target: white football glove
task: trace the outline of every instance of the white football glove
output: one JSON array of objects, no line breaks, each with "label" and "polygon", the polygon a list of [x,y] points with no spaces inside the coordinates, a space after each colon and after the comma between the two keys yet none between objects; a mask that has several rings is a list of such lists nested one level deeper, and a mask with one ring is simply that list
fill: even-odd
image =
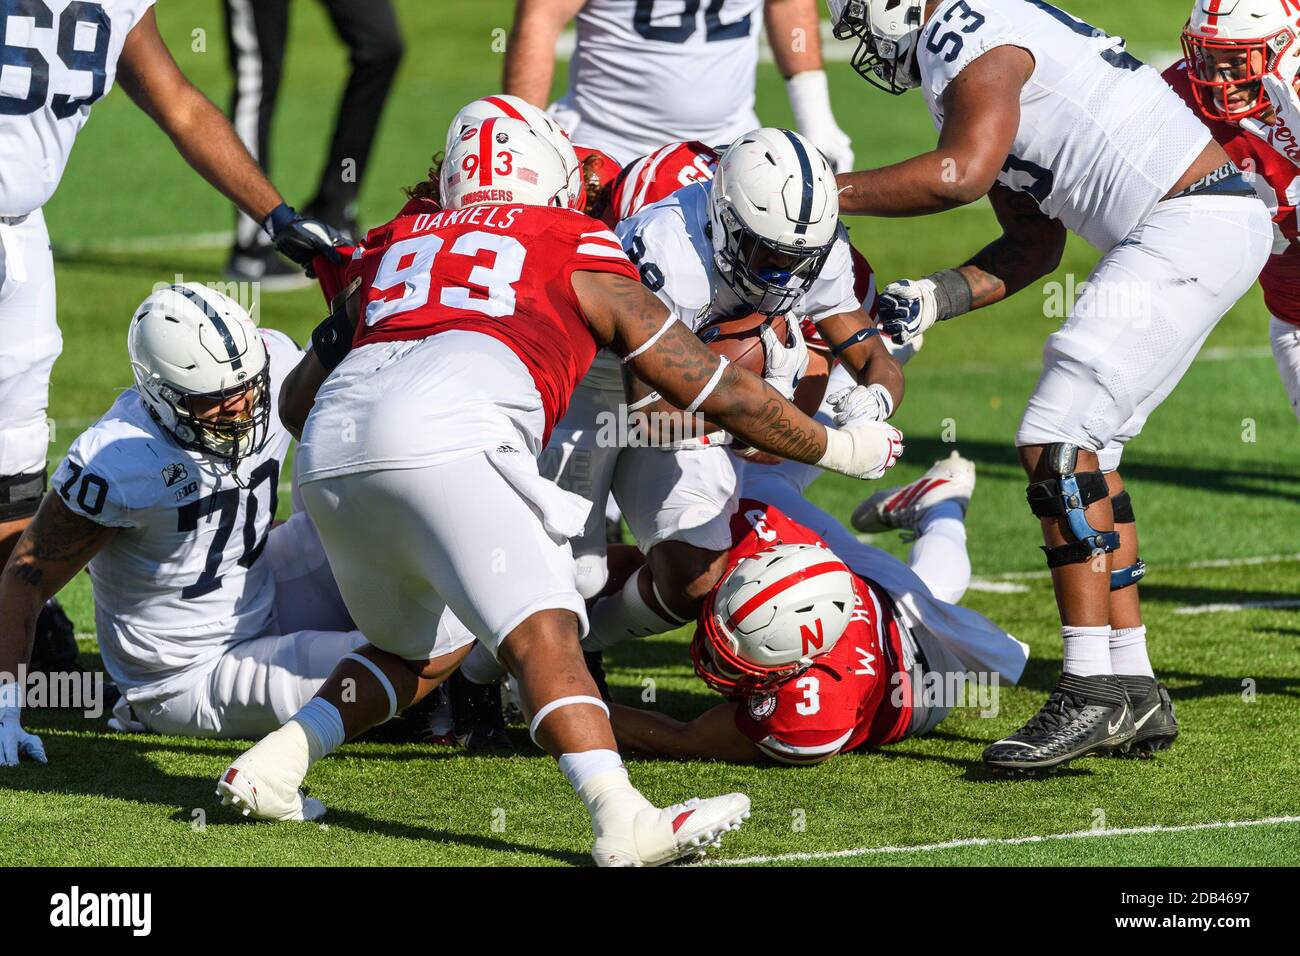
[{"label": "white football glove", "polygon": [[791,344],[782,343],[769,322],[762,323],[760,334],[765,349],[764,380],[788,401],[793,401],[794,391],[807,369],[809,358],[806,343],[803,338],[799,324],[790,318],[787,322]]},{"label": "white football glove", "polygon": [[843,389],[827,397],[827,401],[835,411],[834,418],[835,425],[842,426],[859,420],[886,421],[893,412],[893,398],[884,385],[874,384],[869,386],[858,385]]},{"label": "white football glove", "polygon": [[794,117],[797,131],[811,141],[824,156],[834,172],[841,173],[854,169],[854,157],[850,137],[838,126],[831,108],[826,73],[822,70],[811,70],[796,74],[786,81],[787,92]]},{"label": "white football glove", "polygon": [[11,682],[0,686],[0,766],[16,766],[21,756],[43,763],[47,763],[47,759],[41,739],[37,736],[24,731],[20,723],[19,685]]},{"label": "white football glove", "polygon": [[877,299],[877,312],[881,329],[897,345],[902,346],[920,337],[941,318],[935,296],[936,283],[929,279],[900,280],[887,285]]},{"label": "white football glove", "polygon": [[1262,85],[1276,113],[1275,122],[1270,125],[1257,118],[1242,119],[1239,125],[1248,132],[1272,146],[1275,150],[1290,159],[1296,166],[1300,166],[1300,97],[1293,85],[1272,74],[1263,76]]},{"label": "white football glove", "polygon": [[903,450],[903,439],[900,431],[887,423],[860,419],[842,428],[826,428],[826,452],[817,463],[819,467],[860,479],[874,479],[882,477],[897,461]]}]

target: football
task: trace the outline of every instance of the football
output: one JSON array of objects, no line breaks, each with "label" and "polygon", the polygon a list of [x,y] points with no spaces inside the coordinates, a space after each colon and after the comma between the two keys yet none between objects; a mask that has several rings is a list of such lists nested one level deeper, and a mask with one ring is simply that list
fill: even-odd
[{"label": "football", "polygon": [[[724,356],[732,362],[756,375],[762,376],[765,362],[765,351],[759,331],[764,322],[769,321],[768,317],[758,313],[752,313],[738,317],[727,319],[710,319],[698,332],[699,338],[716,354]],[[784,315],[770,319],[774,332],[783,339],[788,333],[788,325]]]}]

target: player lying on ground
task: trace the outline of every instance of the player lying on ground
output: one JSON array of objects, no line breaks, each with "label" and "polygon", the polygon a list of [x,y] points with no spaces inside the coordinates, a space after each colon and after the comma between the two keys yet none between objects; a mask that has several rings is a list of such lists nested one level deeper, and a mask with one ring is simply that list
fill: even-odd
[{"label": "player lying on ground", "polygon": [[[113,713],[117,727],[189,736],[249,737],[270,732],[308,701],[341,658],[365,644],[337,592],[322,546],[304,512],[272,528],[290,435],[278,421],[276,392],[302,351],[280,332],[257,329],[243,308],[223,294],[195,283],[163,288],[144,301],[129,323],[128,347],[136,385],[122,393],[109,411],[74,441],[34,521],[24,533],[0,579],[0,671],[14,676],[28,657],[40,606],[85,567],[92,578],[98,642],[108,674],[124,692]],[[8,683],[0,710],[0,763],[13,765],[22,754],[44,761],[40,740],[19,727],[20,684]],[[473,638],[450,621],[439,641],[450,647],[467,645]]]},{"label": "player lying on ground", "polygon": [[[722,155],[714,180],[687,186],[622,222],[616,231],[644,282],[690,332],[701,331],[711,320],[756,313],[771,317],[787,315],[810,319],[862,386],[844,391],[841,422],[858,416],[884,422],[902,399],[904,381],[898,364],[880,341],[856,291],[852,252],[840,222],[834,178],[824,159],[798,133],[763,128],[744,135]],[[543,474],[595,504],[576,547],[584,596],[596,596],[605,586],[604,502],[612,492],[647,562],[646,567],[619,592],[595,603],[588,648],[594,650],[632,635],[668,632],[690,619],[723,570],[729,539],[728,524],[736,505],[737,463],[722,434],[696,435],[663,447],[625,447],[603,440],[602,422],[622,420],[634,409],[648,415],[675,409],[639,382],[625,395],[619,365],[611,356],[597,362],[582,383],[543,460]]]},{"label": "player lying on ground", "polygon": [[1271,256],[1259,279],[1270,315],[1269,330],[1274,358],[1293,409],[1300,418],[1300,212],[1300,12],[1300,4],[1286,0],[1239,0],[1232,6],[1209,0],[1197,0],[1183,34],[1185,58],[1165,71],[1164,78],[1185,101],[1199,110],[1213,136],[1240,167],[1254,173],[1254,186],[1273,213],[1274,242]]},{"label": "player lying on ground", "polygon": [[[335,242],[336,234],[327,226],[295,215],[246,150],[224,115],[182,74],[158,31],[152,0],[27,0],[0,8],[0,35],[4,36],[5,83],[0,95],[0,328],[0,566],[42,501],[46,486],[49,427],[47,412],[51,370],[63,346],[57,323],[53,262],[42,207],[56,191],[77,134],[88,120],[92,107],[119,81],[127,95],[166,132],[188,164],[265,229],[277,250],[303,265]],[[37,627],[42,642],[52,635],[58,614],[44,614]]]},{"label": "player lying on ground", "polygon": [[[339,288],[360,279],[356,339],[319,334],[289,388],[315,395],[300,447],[300,486],[349,610],[384,660],[343,661],[317,697],[289,722],[238,758],[219,780],[223,800],[272,818],[302,804],[299,786],[313,762],[384,717],[400,703],[391,679],[401,671],[424,673],[443,610],[448,606],[517,678],[533,738],[556,759],[591,814],[599,865],[653,865],[688,855],[740,824],[750,810],[748,798],[735,794],[659,810],[631,786],[578,643],[587,622],[567,539],[581,528],[591,505],[540,477],[535,460],[599,346],[608,345],[681,408],[698,408],[759,448],[860,477],[875,471],[893,454],[891,428],[863,420],[837,430],[813,422],[755,376],[717,359],[648,292],[612,232],[577,211],[580,177],[571,147],[564,156],[521,120],[490,119],[462,136],[442,167],[439,191],[443,206],[413,199],[392,223],[372,231],[339,277],[322,262],[322,277]],[[800,369],[798,349],[776,349],[769,358],[771,378],[789,383]]]},{"label": "player lying on ground", "polygon": [[900,343],[942,320],[1004,300],[1058,267],[1068,228],[1104,253],[1067,322],[1046,343],[1043,369],[1016,436],[1031,512],[1039,517],[1062,624],[1064,674],[1039,713],[1021,729],[984,752],[989,765],[1010,769],[1050,769],[1089,753],[1124,748],[1158,722],[1164,743],[1175,720],[1167,692],[1154,678],[1133,584],[1142,576],[1133,509],[1117,470],[1124,446],[1177,384],[1217,322],[1254,282],[1273,244],[1268,212],[1230,158],[1158,74],[1125,51],[1123,43],[1041,0],[828,0],[837,35],[860,40],[853,64],[865,79],[896,94],[920,86],[940,134],[937,149],[896,165],[840,176],[844,212],[878,216],[911,216],[941,212],[988,196],[1005,232],[962,266],[886,287],[879,302],[882,327]]},{"label": "player lying on ground", "polygon": [[929,732],[975,691],[975,681],[1016,683],[1024,668],[1028,648],[976,613],[956,606],[970,580],[963,521],[975,478],[973,464],[954,453],[915,483],[875,495],[864,508],[887,519],[883,527],[909,527],[918,534],[907,567],[886,553],[857,542],[845,532],[836,548],[765,500],[744,497],[733,520],[727,572],[703,605],[691,649],[697,675],[729,699],[685,723],[651,710],[612,705],[611,718],[619,744],[627,750],[664,757],[749,763],[764,760],[800,765],[818,763],[840,753],[872,748]]}]

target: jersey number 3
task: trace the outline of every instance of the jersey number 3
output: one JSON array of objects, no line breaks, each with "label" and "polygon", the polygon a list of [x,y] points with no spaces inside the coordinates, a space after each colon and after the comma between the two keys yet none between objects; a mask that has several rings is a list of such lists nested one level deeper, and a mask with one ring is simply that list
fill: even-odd
[{"label": "jersey number 3", "polygon": [[[92,76],[89,96],[78,98],[66,93],[56,93],[50,101],[52,112],[60,119],[69,117],[82,108],[88,108],[105,94],[108,57],[111,34],[111,21],[102,4],[76,0],[62,10],[57,30],[56,54],[69,71],[88,72]],[[0,0],[0,76],[20,75],[17,70],[25,69],[29,71],[27,96],[0,94],[0,114],[23,115],[32,113],[45,106],[50,90],[50,64],[43,52],[35,47],[10,44],[9,26],[16,18],[30,18],[36,31],[54,29],[54,14],[44,0]],[[93,45],[87,50],[85,37],[79,27],[85,23],[94,29]]]}]

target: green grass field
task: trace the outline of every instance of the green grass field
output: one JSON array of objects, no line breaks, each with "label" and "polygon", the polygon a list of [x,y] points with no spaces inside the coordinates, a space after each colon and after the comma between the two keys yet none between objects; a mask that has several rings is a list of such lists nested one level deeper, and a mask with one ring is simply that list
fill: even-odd
[{"label": "green grass field", "polygon": [[[633,762],[632,778],[655,801],[739,789],[753,797],[754,816],[718,860],[864,865],[1181,864],[1276,865],[1300,861],[1300,826],[1293,819],[1235,828],[1196,825],[1288,817],[1300,808],[1300,608],[1300,432],[1269,356],[1263,302],[1255,291],[1224,320],[1174,396],[1158,411],[1124,460],[1151,572],[1142,587],[1154,661],[1171,688],[1184,731],[1175,749],[1152,761],[1092,759],[1044,780],[992,780],[979,769],[981,747],[1018,725],[1037,708],[1059,669],[1058,620],[1011,441],[1046,337],[1058,322],[1044,314],[1045,291],[1035,287],[1006,304],[937,329],[908,370],[908,397],[896,419],[909,444],[893,476],[910,481],[954,445],[979,465],[979,485],[968,520],[977,583],[966,601],[1032,645],[1034,656],[1022,687],[1003,691],[996,718],[960,710],[929,738],[804,769]],[[245,743],[112,734],[98,721],[32,710],[26,723],[44,737],[51,763],[0,770],[0,864],[427,865],[584,864],[589,838],[585,816],[560,775],[517,728],[518,757],[470,757],[448,749],[386,743],[351,744],[313,770],[308,785],[331,809],[326,825],[251,826],[215,804],[214,779]],[[226,251],[210,235],[231,228],[231,213],[119,90],[97,106],[48,215],[58,261],[59,313],[66,349],[55,371],[51,413],[59,427],[52,462],[129,381],[124,344],[125,321],[156,281],[216,279]],[[509,26],[508,0],[457,3],[399,0],[409,48],[363,195],[363,218],[382,222],[401,201],[399,186],[420,179],[458,105],[497,88],[501,60],[494,31]],[[293,202],[313,189],[345,60],[317,4],[294,6],[295,28],[277,129],[273,177]],[[991,212],[982,204],[929,220],[852,222],[853,236],[886,281],[953,265],[996,234]],[[880,165],[928,148],[935,136],[919,97],[892,98],[866,88],[841,61],[830,66],[835,106],[863,165]],[[655,681],[657,704],[680,717],[700,711],[714,700],[691,673],[682,632],[611,653],[608,666],[618,699],[638,704],[647,677]],[[220,103],[228,96],[222,23],[216,0],[164,0],[159,21],[187,71]],[[1131,49],[1162,67],[1177,48],[1186,0],[1065,0],[1071,11],[1129,39]],[[268,295],[259,318],[302,339],[321,312],[318,293]],[[828,475],[809,494],[842,517],[870,488]],[[768,123],[791,122],[778,74],[766,64],[760,78],[760,113]],[[94,629],[88,580],[82,575],[62,596],[81,631]],[[1085,278],[1096,254],[1073,240],[1056,281]],[[1024,840],[1101,829],[1085,838]]]}]

